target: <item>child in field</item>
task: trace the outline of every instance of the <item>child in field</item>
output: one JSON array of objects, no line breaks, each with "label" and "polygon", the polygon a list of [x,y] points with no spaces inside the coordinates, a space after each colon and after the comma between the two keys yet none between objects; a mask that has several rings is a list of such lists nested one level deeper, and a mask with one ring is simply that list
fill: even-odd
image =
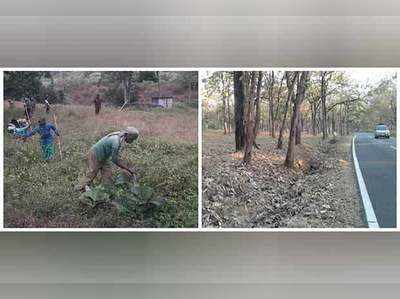
[{"label": "child in field", "polygon": [[41,139],[41,145],[43,156],[43,158],[47,161],[52,160],[54,156],[54,138],[53,134],[60,136],[59,133],[54,125],[46,122],[45,118],[43,118],[39,120],[39,122],[38,127],[36,127],[31,131],[27,133],[26,137],[30,137],[38,133],[40,135]]}]

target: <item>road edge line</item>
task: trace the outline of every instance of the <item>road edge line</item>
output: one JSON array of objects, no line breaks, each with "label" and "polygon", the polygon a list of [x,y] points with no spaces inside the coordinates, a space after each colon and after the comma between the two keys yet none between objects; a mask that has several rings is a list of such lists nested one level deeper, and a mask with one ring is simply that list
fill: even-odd
[{"label": "road edge line", "polygon": [[357,178],[359,189],[362,199],[364,210],[368,225],[369,228],[379,228],[379,224],[378,222],[366,187],[355,151],[355,140],[356,136],[354,134],[352,142],[352,149],[353,161]]}]

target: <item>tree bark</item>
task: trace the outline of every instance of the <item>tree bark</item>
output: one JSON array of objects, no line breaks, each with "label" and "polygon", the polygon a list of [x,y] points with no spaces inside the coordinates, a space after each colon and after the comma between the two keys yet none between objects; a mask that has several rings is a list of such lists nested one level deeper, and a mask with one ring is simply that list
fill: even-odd
[{"label": "tree bark", "polygon": [[224,72],[223,72],[220,73],[222,86],[222,91],[223,111],[223,121],[224,133],[225,135],[230,132],[229,125],[229,116],[228,103],[227,103],[229,94],[228,96],[227,88],[224,76]]},{"label": "tree bark", "polygon": [[275,138],[275,129],[274,110],[274,89],[275,75],[273,71],[272,71],[270,75],[267,74],[268,93],[269,111],[269,115],[270,133],[271,137]]},{"label": "tree bark", "polygon": [[258,147],[257,143],[256,145],[256,140],[259,129],[260,121],[260,97],[262,81],[262,77],[263,75],[261,71],[257,73],[259,74],[258,75],[257,88],[255,102],[255,115],[254,134],[254,145],[257,149]]},{"label": "tree bark", "polygon": [[275,134],[275,130],[277,126],[276,127],[277,118],[279,110],[279,108],[281,97],[282,88],[283,82],[285,78],[284,74],[283,76],[282,74],[282,78],[281,78],[277,94],[277,98],[275,107],[274,118],[274,124],[275,122],[274,131],[274,136]]},{"label": "tree bark", "polygon": [[236,151],[241,151],[244,146],[244,126],[243,122],[244,110],[244,89],[242,80],[243,72],[241,71],[234,71],[234,96],[235,104],[234,108],[235,118],[235,141]]},{"label": "tree bark", "polygon": [[256,79],[255,72],[243,72],[243,82],[245,99],[244,112],[244,116],[245,138],[243,164],[250,164],[252,156],[252,149],[254,141],[254,127],[255,117],[254,108],[255,104],[254,93],[255,83]]},{"label": "tree bark", "polygon": [[323,135],[322,139],[326,140],[328,135],[327,126],[327,121],[326,102],[326,91],[327,87],[326,78],[326,72],[321,72],[321,113],[322,113],[321,117],[322,131]]},{"label": "tree bark", "polygon": [[299,111],[299,115],[298,122],[296,127],[295,144],[296,145],[302,144],[301,143],[301,135],[303,127],[303,121],[301,115],[301,111]]},{"label": "tree bark", "polygon": [[297,86],[297,90],[295,99],[293,105],[293,112],[291,120],[291,125],[289,139],[288,144],[288,148],[284,165],[289,168],[294,168],[294,156],[295,138],[296,130],[300,117],[300,108],[305,96],[306,88],[308,82],[309,76],[309,72],[301,72],[300,78]]},{"label": "tree bark", "polygon": [[225,136],[228,132],[228,120],[227,109],[227,105],[225,95],[223,98],[223,122],[224,134]]},{"label": "tree bark", "polygon": [[231,113],[230,100],[228,96],[227,100],[227,104],[228,116],[228,132],[230,135],[231,131]]},{"label": "tree bark", "polygon": [[282,149],[283,143],[283,135],[286,123],[287,114],[289,106],[290,101],[292,101],[292,99],[294,92],[294,87],[298,77],[298,72],[293,72],[293,76],[291,79],[291,72],[285,72],[285,75],[287,83],[287,87],[288,91],[287,98],[285,105],[284,112],[278,138],[277,147],[278,149]]},{"label": "tree bark", "polygon": [[312,103],[311,108],[311,115],[312,129],[312,133],[314,136],[317,135],[316,121],[316,117],[317,111],[316,103]]}]

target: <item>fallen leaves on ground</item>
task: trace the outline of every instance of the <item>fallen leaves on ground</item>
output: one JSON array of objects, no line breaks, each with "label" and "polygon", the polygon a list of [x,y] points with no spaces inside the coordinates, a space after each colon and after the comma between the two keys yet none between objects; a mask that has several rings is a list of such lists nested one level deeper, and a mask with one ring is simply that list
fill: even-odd
[{"label": "fallen leaves on ground", "polygon": [[251,165],[245,166],[241,163],[242,153],[235,153],[233,136],[228,136],[216,131],[206,131],[203,138],[203,227],[220,227],[243,228],[266,227],[272,228],[285,227],[311,228],[344,227],[365,227],[361,214],[359,198],[353,174],[352,165],[349,161],[350,145],[348,137],[337,138],[335,142],[321,142],[320,138],[308,136],[303,139],[303,144],[296,147],[296,169],[289,169],[283,166],[286,150],[276,149],[276,140],[269,137],[261,136],[256,140],[260,145],[260,150],[254,150]]}]

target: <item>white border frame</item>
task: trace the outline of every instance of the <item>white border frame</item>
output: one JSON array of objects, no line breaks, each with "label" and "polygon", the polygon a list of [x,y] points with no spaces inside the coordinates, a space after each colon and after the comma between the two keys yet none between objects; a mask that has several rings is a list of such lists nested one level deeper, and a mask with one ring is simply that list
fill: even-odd
[{"label": "white border frame", "polygon": [[[166,67],[154,68],[135,68],[129,67],[123,68],[119,67],[115,68],[81,67],[32,67],[0,68],[0,111],[1,115],[0,119],[1,123],[0,142],[0,163],[1,167],[0,174],[0,190],[1,194],[0,203],[0,232],[109,232],[180,232],[184,233],[225,232],[233,232],[270,233],[285,232],[289,233],[300,232],[309,232],[313,233],[330,232],[362,232],[366,233],[373,232],[400,232],[400,228],[398,228],[400,222],[399,218],[400,210],[398,198],[398,194],[400,179],[398,176],[399,164],[397,160],[397,149],[396,152],[396,228],[202,228],[202,129],[201,74],[205,71],[272,71],[322,71],[326,70],[335,71],[349,71],[347,70],[360,71],[384,71],[396,73],[397,77],[397,90],[396,88],[397,106],[400,100],[399,89],[400,91],[400,68],[378,67],[319,67],[235,67],[212,67],[170,68]],[[6,71],[198,71],[198,136],[198,228],[4,228],[4,154],[4,117],[3,73]],[[398,121],[400,116],[400,109],[397,109],[396,114],[397,117],[396,122],[397,129],[396,133],[399,132],[400,125]],[[400,142],[399,142],[396,135],[396,149]]]}]

